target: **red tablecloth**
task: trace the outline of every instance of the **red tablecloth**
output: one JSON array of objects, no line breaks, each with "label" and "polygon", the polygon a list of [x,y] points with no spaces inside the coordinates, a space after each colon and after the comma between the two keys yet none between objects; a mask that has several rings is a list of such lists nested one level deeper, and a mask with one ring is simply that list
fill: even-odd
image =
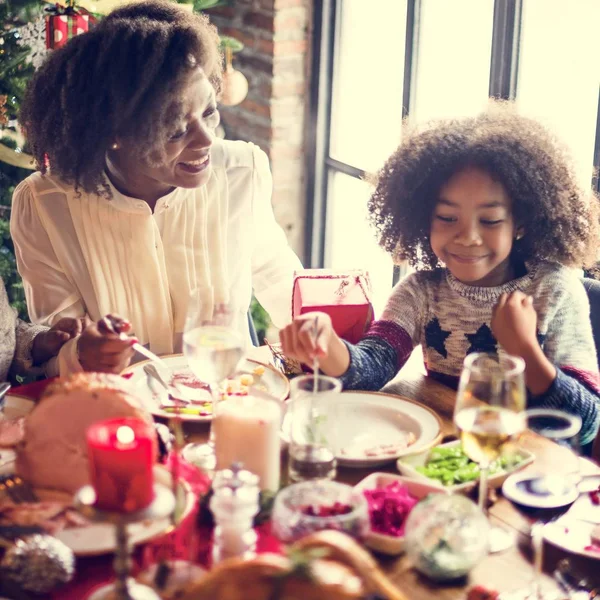
[{"label": "red tablecloth", "polygon": [[[134,557],[134,573],[161,559],[166,553],[169,557],[195,561],[205,567],[210,567],[212,543],[212,528],[197,525],[197,506],[184,520],[176,530],[170,534],[154,540],[135,550]],[[113,580],[112,555],[77,559],[76,576],[73,581],[50,596],[54,600],[83,600],[97,587]],[[210,481],[206,476],[191,465],[181,462],[180,467],[181,477],[186,480],[195,494],[199,497],[205,494],[210,486]],[[258,539],[257,552],[279,552],[281,548],[279,543],[270,533],[270,523],[257,527]],[[45,380],[14,388],[15,393],[34,399],[38,399],[49,380]]]}]

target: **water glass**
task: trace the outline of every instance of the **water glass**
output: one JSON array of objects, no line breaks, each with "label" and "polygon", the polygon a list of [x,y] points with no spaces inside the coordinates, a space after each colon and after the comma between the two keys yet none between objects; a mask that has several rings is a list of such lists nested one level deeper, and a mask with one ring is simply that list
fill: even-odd
[{"label": "water glass", "polygon": [[335,413],[341,390],[341,383],[335,378],[319,375],[304,375],[291,380],[290,399],[287,418],[289,434],[289,478],[291,482],[297,482],[318,479],[334,479],[336,474],[336,454]]}]

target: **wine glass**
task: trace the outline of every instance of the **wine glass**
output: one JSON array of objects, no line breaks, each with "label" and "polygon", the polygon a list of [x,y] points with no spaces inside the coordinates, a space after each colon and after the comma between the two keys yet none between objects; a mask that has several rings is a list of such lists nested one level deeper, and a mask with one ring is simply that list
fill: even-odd
[{"label": "wine glass", "polygon": [[[526,421],[524,412],[526,399],[524,379],[524,361],[518,357],[485,353],[472,353],[465,358],[459,384],[454,414],[454,421],[460,432],[464,451],[470,459],[479,464],[480,470],[479,495],[479,506],[486,514],[487,482],[490,464],[500,456],[503,446],[518,436],[525,428]],[[507,549],[514,543],[512,535],[500,527],[490,526],[489,551],[493,553]]]},{"label": "wine glass", "polygon": [[[217,304],[210,313],[198,293],[192,292],[183,337],[183,350],[191,370],[199,379],[208,385],[212,402],[211,413],[214,416],[221,397],[220,386],[223,381],[235,373],[245,353],[245,345],[240,326],[240,313],[230,304]],[[213,430],[211,425],[208,443],[192,443],[185,446],[182,453],[185,459],[208,472],[213,471],[216,463],[214,449]]]},{"label": "wine glass", "polygon": [[544,525],[565,513],[579,497],[578,485],[580,480],[579,452],[580,448],[579,435],[582,423],[580,417],[559,410],[539,408],[526,411],[528,428],[534,432],[552,441],[565,448],[559,461],[554,454],[550,471],[541,473],[530,470],[514,474],[507,478],[503,485],[503,495],[525,516],[533,519],[531,530],[534,570],[533,584],[526,597],[531,600],[547,600],[557,597],[555,592],[542,590],[543,532]]}]

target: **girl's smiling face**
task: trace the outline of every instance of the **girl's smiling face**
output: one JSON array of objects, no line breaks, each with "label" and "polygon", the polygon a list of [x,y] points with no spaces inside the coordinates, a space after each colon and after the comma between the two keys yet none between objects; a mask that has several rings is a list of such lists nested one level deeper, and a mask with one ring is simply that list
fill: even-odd
[{"label": "girl's smiling face", "polygon": [[504,187],[485,172],[475,167],[469,167],[454,174],[440,190],[438,200],[433,213],[430,232],[430,242],[433,252],[458,280],[468,285],[489,287],[501,285],[514,278],[514,272],[509,258],[516,232],[516,227],[512,214],[511,201]]}]

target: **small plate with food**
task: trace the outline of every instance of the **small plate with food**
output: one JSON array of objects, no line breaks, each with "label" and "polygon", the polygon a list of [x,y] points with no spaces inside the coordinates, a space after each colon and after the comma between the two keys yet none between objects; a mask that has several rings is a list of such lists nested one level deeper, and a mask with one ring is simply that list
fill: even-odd
[{"label": "small plate with food", "polygon": [[[455,440],[435,447],[422,452],[415,452],[401,457],[397,462],[398,470],[402,475],[429,483],[446,489],[451,492],[467,493],[473,489],[478,483],[480,471],[478,465],[467,457],[459,440]],[[534,455],[529,451],[522,449],[517,449],[505,453],[491,464],[488,479],[488,486],[492,488],[499,488],[508,475],[525,467],[534,461]]]},{"label": "small plate with food", "polygon": [[[425,450],[439,442],[441,438],[441,422],[439,417],[430,409],[416,402],[396,395],[378,392],[351,391],[342,393],[335,400],[335,408],[333,412],[335,422],[332,432],[331,445],[335,451],[338,465],[357,468],[370,468],[388,463],[407,453]],[[289,413],[284,418],[282,436],[284,442],[289,442],[290,418]]]},{"label": "small plate with food", "polygon": [[[173,393],[169,399],[158,383],[149,384],[148,377],[143,368],[152,361],[143,361],[130,366],[123,373],[132,383],[143,400],[146,407],[154,417],[169,418],[178,411],[183,421],[212,421],[212,404],[207,384],[193,374],[184,355],[180,354],[161,357],[171,370],[172,375],[169,383],[183,391],[185,396],[184,402],[180,402]],[[283,374],[272,366],[253,360],[247,359],[242,361],[235,375],[224,382],[221,387],[222,398],[247,395],[253,388],[260,392],[266,393],[281,401],[285,400],[289,394],[289,382]]]},{"label": "small plate with food", "polygon": [[543,531],[544,539],[549,543],[558,548],[570,553],[596,560],[600,560],[600,525],[595,524],[574,519],[567,514],[562,517],[545,525]]},{"label": "small plate with food", "polygon": [[449,493],[438,486],[390,473],[372,473],[358,483],[353,489],[362,493],[367,501],[369,513],[370,529],[364,540],[365,545],[375,551],[389,555],[399,555],[404,551],[405,543],[404,528],[409,515],[416,504],[430,494]]}]

